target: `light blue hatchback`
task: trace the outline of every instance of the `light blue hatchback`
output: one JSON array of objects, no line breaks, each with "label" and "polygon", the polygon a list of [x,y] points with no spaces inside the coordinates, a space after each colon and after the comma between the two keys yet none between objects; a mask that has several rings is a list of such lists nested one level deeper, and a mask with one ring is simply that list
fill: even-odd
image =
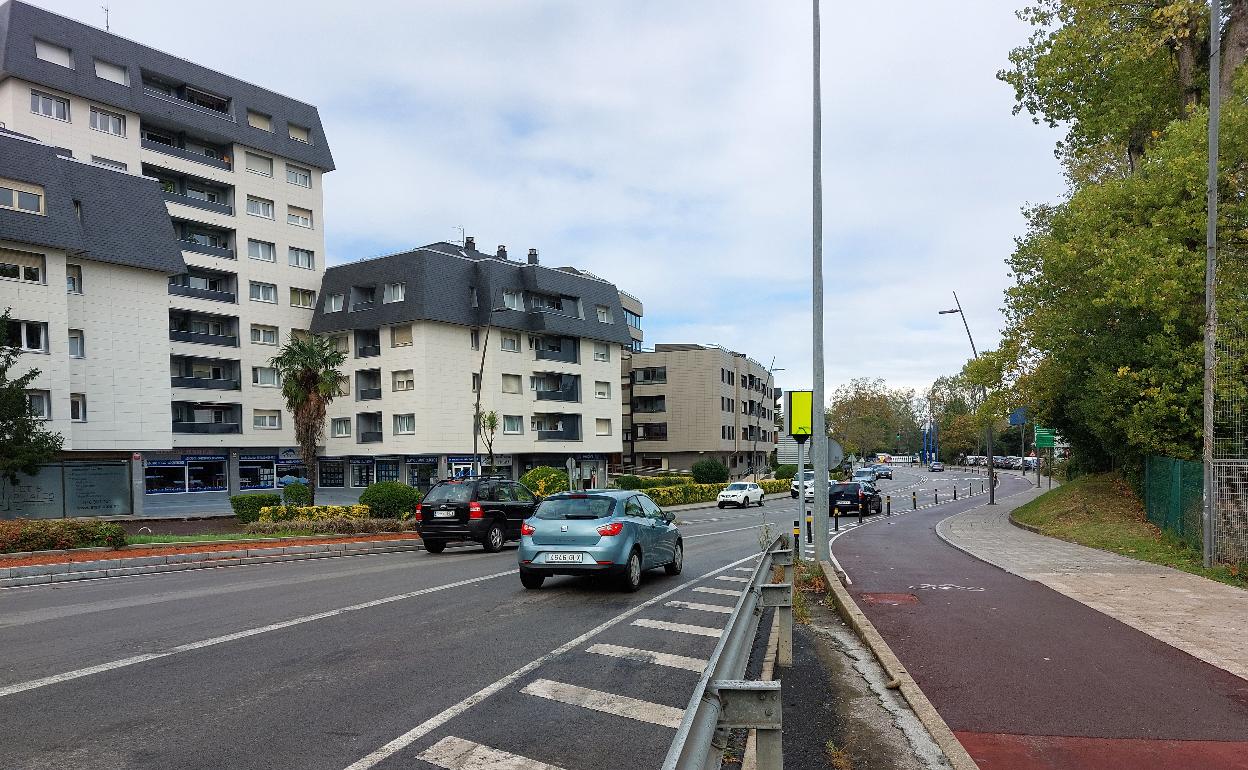
[{"label": "light blue hatchback", "polygon": [[641,572],[662,566],[669,575],[679,575],[683,566],[683,544],[680,531],[674,524],[674,516],[663,511],[645,493],[622,490],[591,490],[581,493],[560,493],[544,498],[533,515],[522,524],[518,556],[521,581],[525,588],[536,589],[541,587],[546,577],[554,575],[583,575],[607,573],[618,576],[625,590],[637,591],[641,584]]}]

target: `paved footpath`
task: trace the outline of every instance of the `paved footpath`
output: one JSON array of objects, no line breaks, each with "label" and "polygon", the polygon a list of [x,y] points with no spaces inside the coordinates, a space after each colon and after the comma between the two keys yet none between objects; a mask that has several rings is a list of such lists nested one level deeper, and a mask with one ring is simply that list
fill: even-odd
[{"label": "paved footpath", "polygon": [[[998,567],[954,547],[936,533],[939,522],[984,504],[976,497],[870,523],[846,533],[834,542],[834,553],[852,580],[849,590],[983,770],[1096,770],[1119,767],[1134,770],[1248,770],[1248,682],[1043,584]],[[1032,488],[1016,477],[1005,477],[997,497],[1002,510],[1012,508],[1034,495]],[[1079,559],[1065,561],[1063,581],[1078,574]],[[1041,558],[1021,548],[1014,551],[1019,561]]]}]

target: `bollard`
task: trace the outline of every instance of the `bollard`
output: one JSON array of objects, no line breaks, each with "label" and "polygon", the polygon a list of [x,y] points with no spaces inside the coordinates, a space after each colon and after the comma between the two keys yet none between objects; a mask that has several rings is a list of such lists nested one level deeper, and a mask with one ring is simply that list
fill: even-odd
[{"label": "bollard", "polygon": [[813,515],[806,515],[806,544],[813,544],[814,541],[813,536]]},{"label": "bollard", "polygon": [[958,497],[958,490],[956,486],[953,489],[953,500],[957,501]]},{"label": "bollard", "polygon": [[886,495],[886,516],[891,516],[891,495]]},{"label": "bollard", "polygon": [[939,503],[939,492],[938,490],[934,490],[934,504],[938,505]]},{"label": "bollard", "polygon": [[858,510],[858,524],[860,525],[863,523],[864,509],[868,503],[864,503],[860,504]]},{"label": "bollard", "polygon": [[912,509],[917,511],[917,492],[912,492]]},{"label": "bollard", "polygon": [[834,531],[839,531],[839,510],[834,508],[832,513],[834,522]]}]

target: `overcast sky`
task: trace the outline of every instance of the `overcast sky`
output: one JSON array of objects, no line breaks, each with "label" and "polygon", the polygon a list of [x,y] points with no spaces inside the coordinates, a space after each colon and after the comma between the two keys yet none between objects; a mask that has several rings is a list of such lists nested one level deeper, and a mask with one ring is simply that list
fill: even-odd
[{"label": "overcast sky", "polygon": [[[810,3],[796,0],[421,0],[356,2],[220,0],[198,10],[145,0],[34,0],[44,7],[102,27],[101,1],[111,5],[113,32],[317,105],[338,167],[324,182],[327,248],[331,265],[458,237],[460,225],[485,251],[505,243],[513,257],[535,246],[547,265],[574,265],[596,272],[644,301],[646,342],[717,343],[783,369],[776,382],[786,389],[810,385],[811,136]],[[826,318],[829,387],[863,375],[918,389],[961,367],[970,350],[957,317],[936,315],[958,290],[980,349],[995,346],[1012,239],[1023,231],[1022,204],[1057,199],[1063,184],[1052,150],[1057,134],[1011,114],[1012,91],[993,77],[1028,31],[1012,14],[1020,0],[897,3],[824,2],[823,33]]]}]

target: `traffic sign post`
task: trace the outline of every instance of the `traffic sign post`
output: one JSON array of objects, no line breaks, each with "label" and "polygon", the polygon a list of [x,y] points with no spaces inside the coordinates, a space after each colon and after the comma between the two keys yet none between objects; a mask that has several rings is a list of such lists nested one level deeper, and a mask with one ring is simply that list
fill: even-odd
[{"label": "traffic sign post", "polygon": [[[1037,424],[1035,427],[1035,444],[1038,455],[1040,449],[1045,448],[1049,449],[1050,468],[1049,469],[1049,487],[1051,490],[1052,484],[1053,465],[1054,457],[1054,450],[1056,442],[1055,430],[1051,428],[1045,428],[1041,427]],[[1037,481],[1039,487],[1039,475]]]},{"label": "traffic sign post", "polygon": [[[784,414],[785,430],[799,445],[797,483],[799,508],[802,512],[802,520],[805,520],[808,513],[805,506],[805,485],[804,474],[806,462],[806,443],[813,433],[813,391],[785,391]],[[801,560],[804,550],[795,542],[794,559]],[[812,492],[813,490],[813,471],[812,473]]]}]

